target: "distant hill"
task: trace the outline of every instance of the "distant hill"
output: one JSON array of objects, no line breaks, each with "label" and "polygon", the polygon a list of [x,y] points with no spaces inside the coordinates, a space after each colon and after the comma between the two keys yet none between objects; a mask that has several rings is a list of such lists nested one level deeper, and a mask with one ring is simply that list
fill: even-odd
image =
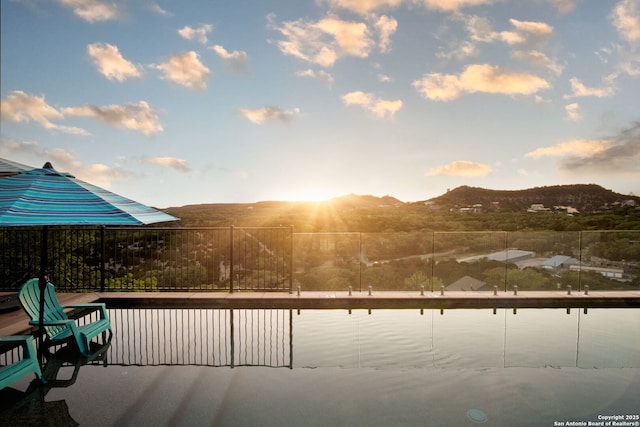
[{"label": "distant hill", "polygon": [[380,197],[369,195],[359,195],[351,194],[335,198],[327,201],[335,206],[339,206],[345,208],[370,208],[390,206],[400,206],[405,203],[391,196]]},{"label": "distant hill", "polygon": [[[164,211],[181,219],[177,226],[228,227],[232,225],[244,227],[264,227],[293,226],[297,232],[341,232],[352,231],[375,232],[392,230],[407,231],[430,229],[437,230],[542,228],[563,229],[568,226],[568,221],[581,222],[572,224],[574,228],[606,229],[610,228],[635,229],[638,225],[640,197],[619,194],[596,185],[560,185],[511,191],[495,190],[464,186],[452,190],[438,197],[419,202],[405,203],[391,196],[382,197],[351,194],[320,202],[263,201],[255,203],[225,203],[190,205],[169,208]],[[540,215],[525,213],[532,204],[541,204],[551,209],[557,206],[571,207],[577,209],[584,220],[576,218],[569,220],[567,215],[544,215],[543,222]],[[491,219],[491,215],[464,216],[449,212],[449,208],[462,208],[483,205],[479,212],[517,215],[517,220],[502,217],[497,221]],[[620,210],[620,218],[611,219],[610,215],[620,207],[628,204],[629,200],[634,200],[636,208],[632,216],[628,215],[628,210]],[[609,218],[603,222],[587,220],[589,214],[606,214]]]},{"label": "distant hill", "polygon": [[470,206],[481,203],[484,207],[495,206],[504,211],[519,211],[527,209],[533,204],[542,204],[546,207],[552,208],[556,206],[570,206],[584,213],[600,211],[633,200],[640,206],[640,197],[620,194],[594,184],[586,184],[582,185],[565,185],[538,187],[522,190],[495,190],[466,186],[458,187],[440,196],[424,201],[444,206]]},{"label": "distant hill", "polygon": [[[351,212],[365,211],[369,212],[375,210],[391,207],[399,207],[405,205],[402,201],[389,196],[379,197],[368,195],[360,195],[350,194],[325,201],[315,202],[263,201],[254,203],[202,204],[168,208],[164,211],[181,219],[181,225],[192,226],[228,226],[232,224],[256,226],[287,226],[293,224],[303,229],[310,227],[315,230],[319,227],[327,230],[340,231],[345,229],[344,215]],[[315,225],[308,225],[311,221]]]}]

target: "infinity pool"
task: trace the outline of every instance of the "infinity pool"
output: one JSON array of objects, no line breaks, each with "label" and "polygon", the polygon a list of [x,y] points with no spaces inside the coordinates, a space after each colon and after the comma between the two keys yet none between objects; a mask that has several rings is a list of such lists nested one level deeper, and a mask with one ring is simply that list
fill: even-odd
[{"label": "infinity pool", "polygon": [[[77,367],[66,364],[58,370],[59,387],[49,387],[40,406],[63,401],[70,417],[81,425],[228,426],[444,426],[455,425],[540,426],[602,421],[611,416],[624,416],[631,425],[640,425],[640,311],[635,309],[596,309],[568,311],[555,309],[484,310],[352,310],[206,310],[109,310],[115,334],[102,359]],[[36,423],[32,403],[26,415],[7,402],[16,401],[29,386],[30,377],[3,391],[3,422],[15,425],[14,420]]]}]

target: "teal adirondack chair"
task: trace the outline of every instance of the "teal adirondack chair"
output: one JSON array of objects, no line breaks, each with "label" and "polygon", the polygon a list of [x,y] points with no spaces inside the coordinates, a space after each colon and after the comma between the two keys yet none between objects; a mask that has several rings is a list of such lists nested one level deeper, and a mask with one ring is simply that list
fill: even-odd
[{"label": "teal adirondack chair", "polygon": [[42,373],[36,355],[33,337],[28,335],[19,335],[15,336],[0,336],[0,346],[6,346],[13,348],[20,346],[22,347],[22,352],[21,359],[15,362],[0,367],[0,390],[8,386],[17,380],[30,373],[34,373],[38,379],[42,379]]},{"label": "teal adirondack chair", "polygon": [[[45,290],[44,319],[44,329],[46,334],[45,347],[57,344],[71,338],[75,339],[79,350],[84,356],[90,356],[90,341],[102,333],[109,332],[109,338],[112,333],[109,319],[106,310],[105,304],[99,303],[78,304],[63,306],[59,304],[53,284],[47,283]],[[19,298],[23,308],[30,317],[29,325],[39,325],[40,290],[38,278],[28,280],[19,291]],[[95,310],[99,311],[99,319],[91,323],[83,325],[77,324],[75,320],[69,319],[64,310],[69,308],[78,309]]]}]

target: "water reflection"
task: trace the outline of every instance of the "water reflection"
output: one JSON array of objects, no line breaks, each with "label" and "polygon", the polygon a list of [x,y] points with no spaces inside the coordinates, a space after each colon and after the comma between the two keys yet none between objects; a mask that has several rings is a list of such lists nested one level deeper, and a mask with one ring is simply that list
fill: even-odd
[{"label": "water reflection", "polygon": [[46,397],[52,390],[68,388],[76,383],[81,367],[88,365],[106,365],[107,349],[111,346],[109,342],[99,344],[91,342],[91,355],[86,357],[79,353],[73,346],[65,345],[53,347],[47,350],[56,349],[47,353],[46,363],[42,370],[43,380],[33,379],[24,392],[8,386],[0,392],[0,426],[36,426],[67,427],[77,426],[80,424],[70,415],[69,406],[66,400],[53,400]]},{"label": "water reflection", "polygon": [[619,309],[561,310],[557,309],[439,310],[372,310],[343,310],[187,309],[183,310],[157,309],[111,309],[110,316],[115,334],[107,356],[109,364],[128,365],[172,365],[302,367],[372,367],[376,368],[419,367],[560,367],[606,368],[640,367],[640,309]]},{"label": "water reflection", "polygon": [[150,366],[165,365],[224,366],[256,366],[291,367],[292,335],[292,315],[290,310],[238,310],[216,309],[111,309],[109,314],[114,332],[114,336],[109,354],[109,364]]}]

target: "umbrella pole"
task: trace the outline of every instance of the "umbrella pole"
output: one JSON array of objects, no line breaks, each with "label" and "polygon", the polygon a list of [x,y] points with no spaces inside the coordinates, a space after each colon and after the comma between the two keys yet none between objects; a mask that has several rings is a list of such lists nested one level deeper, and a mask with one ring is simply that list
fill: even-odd
[{"label": "umbrella pole", "polygon": [[48,281],[47,273],[46,273],[48,258],[48,226],[44,225],[42,229],[41,251],[40,258],[40,268],[39,287],[40,291],[39,310],[38,344],[38,360],[41,368],[43,366],[43,346],[44,324],[45,291]]}]

